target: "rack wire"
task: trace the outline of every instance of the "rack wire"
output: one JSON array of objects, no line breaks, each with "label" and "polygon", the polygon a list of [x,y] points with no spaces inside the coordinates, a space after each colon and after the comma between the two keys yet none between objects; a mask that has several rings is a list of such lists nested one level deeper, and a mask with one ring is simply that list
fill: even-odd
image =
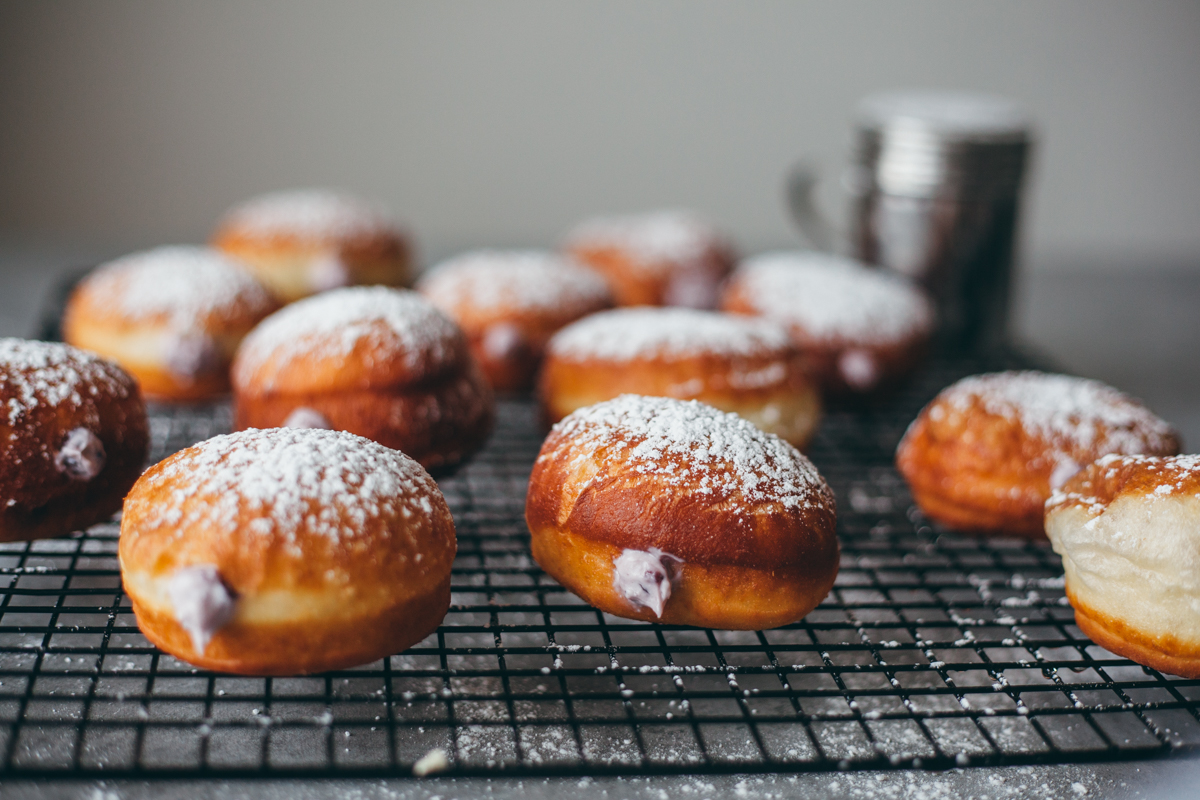
[{"label": "rack wire", "polygon": [[[1115,656],[1083,637],[1064,598],[1060,561],[1045,543],[957,536],[924,520],[891,464],[894,447],[916,411],[942,387],[964,374],[1025,362],[1004,359],[937,358],[903,390],[880,403],[828,412],[810,454],[838,495],[842,567],[831,595],[801,623],[770,631],[726,632],[642,623],[609,616],[587,606],[540,571],[530,557],[523,510],[527,478],[542,437],[532,401],[502,401],[497,429],[487,448],[460,472],[439,481],[456,520],[459,540],[450,613],[436,633],[408,651],[359,668],[308,677],[263,679],[206,673],[158,651],[139,632],[121,587],[116,559],[117,521],[101,524],[70,538],[0,546],[0,774],[12,777],[202,777],[407,774],[422,756],[438,747],[449,755],[448,772],[461,775],[763,772],[1065,762],[1142,757],[1200,743],[1200,681],[1176,679]],[[152,460],[230,428],[229,407],[152,408]]]}]

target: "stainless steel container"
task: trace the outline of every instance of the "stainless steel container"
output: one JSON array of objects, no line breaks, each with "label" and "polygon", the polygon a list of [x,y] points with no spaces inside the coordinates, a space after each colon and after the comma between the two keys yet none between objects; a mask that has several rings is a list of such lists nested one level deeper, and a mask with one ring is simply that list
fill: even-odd
[{"label": "stainless steel container", "polygon": [[[848,235],[849,252],[862,260],[904,273],[923,283],[936,298],[944,337],[951,343],[971,348],[995,344],[1005,337],[1021,187],[1031,146],[1031,125],[1027,116],[1013,102],[995,96],[954,92],[899,92],[870,96],[859,104],[853,162],[844,180],[851,197],[851,217]],[[792,202],[798,220],[815,245],[830,241],[827,232],[819,229],[811,204],[804,199],[811,188],[811,177],[801,173],[792,186]]]}]

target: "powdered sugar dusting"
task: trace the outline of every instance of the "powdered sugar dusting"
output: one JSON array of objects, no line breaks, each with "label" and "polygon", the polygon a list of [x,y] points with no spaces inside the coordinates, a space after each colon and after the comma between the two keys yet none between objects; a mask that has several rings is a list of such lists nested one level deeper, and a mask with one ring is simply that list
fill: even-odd
[{"label": "powdered sugar dusting", "polygon": [[636,472],[690,488],[694,494],[708,495],[718,502],[728,502],[746,514],[759,506],[777,504],[790,509],[805,508],[832,503],[832,494],[812,463],[791,445],[773,434],[766,433],[736,414],[722,412],[701,402],[635,395],[623,396],[578,410],[555,425],[553,431],[568,440],[586,457],[603,448],[618,448],[626,452],[625,460]]},{"label": "powdered sugar dusting", "polygon": [[663,356],[682,358],[704,354],[716,354],[726,356],[748,356],[774,353],[789,347],[790,339],[785,327],[774,321],[691,309],[664,307],[630,307],[594,314],[563,328],[548,343],[548,352],[556,357],[574,359],[600,359],[623,360]]},{"label": "powdered sugar dusting", "polygon": [[[1112,478],[1131,466],[1135,466],[1144,473],[1153,474],[1159,483],[1150,494],[1156,498],[1164,498],[1186,492],[1187,488],[1200,485],[1200,455],[1159,456],[1127,455],[1112,453],[1097,459],[1092,469],[1107,473],[1105,477]],[[1057,487],[1046,503],[1047,510],[1063,505],[1076,504],[1087,506],[1093,515],[1102,513],[1105,507],[1099,498]],[[1200,491],[1195,496],[1200,499]]]},{"label": "powdered sugar dusting", "polygon": [[1175,446],[1174,432],[1168,424],[1128,396],[1098,381],[1034,371],[1014,371],[968,377],[945,389],[939,398],[962,411],[978,401],[987,412],[1020,422],[1026,431],[1043,439],[1055,450],[1054,461],[1060,464],[1081,454],[1092,455],[1088,460],[1110,453],[1134,454],[1163,452]]},{"label": "powdered sugar dusting", "polygon": [[63,344],[11,339],[0,339],[0,395],[9,427],[19,425],[28,412],[40,406],[66,407],[74,411],[94,402],[93,398],[102,396],[127,397],[133,390],[133,382],[114,365],[84,351]]},{"label": "powdered sugar dusting", "polygon": [[464,304],[479,309],[514,309],[520,311],[534,311],[597,307],[605,304],[609,297],[607,285],[599,275],[569,259],[544,251],[522,250],[480,250],[464,254],[437,265],[420,280],[418,288],[434,305],[449,313]]},{"label": "powdered sugar dusting", "polygon": [[905,338],[915,333],[929,331],[933,324],[933,306],[922,291],[902,276],[867,267],[853,260],[823,253],[795,251],[770,253],[747,259],[739,268],[733,279],[757,312],[801,328],[807,335],[818,338],[835,338],[864,343],[885,342]]},{"label": "powdered sugar dusting", "polygon": [[237,370],[253,371],[272,358],[288,359],[303,355],[335,358],[348,356],[377,323],[384,322],[400,341],[402,352],[399,357],[410,367],[429,361],[436,363],[452,356],[461,333],[454,323],[415,292],[381,287],[350,287],[320,294],[292,304],[268,317],[245,338],[239,351]]},{"label": "powdered sugar dusting", "polygon": [[252,277],[235,263],[211,248],[188,246],[167,246],[129,255],[103,265],[87,276],[81,285],[101,307],[119,308],[123,315],[135,319],[165,316],[174,329],[189,330],[212,314],[230,313],[243,304],[264,312],[274,305],[265,289]]},{"label": "powdered sugar dusting", "polygon": [[372,235],[392,229],[389,220],[381,212],[361,199],[331,190],[309,189],[274,192],[255,197],[234,209],[224,219],[222,226],[236,228],[242,232],[264,237],[279,236],[296,236],[313,239],[333,239]]},{"label": "powdered sugar dusting", "polygon": [[567,235],[568,248],[619,248],[635,261],[637,265],[649,271],[664,272],[704,258],[719,241],[717,234],[711,225],[693,213],[680,210],[663,210],[644,214],[594,218],[584,222]]},{"label": "powdered sugar dusting", "polygon": [[[145,477],[147,493],[157,493],[170,484],[170,500],[151,510],[142,524],[149,530],[197,525],[230,533],[243,527],[254,533],[291,542],[302,525],[311,534],[323,536],[335,544],[355,537],[358,531],[380,517],[428,515],[433,511],[427,495],[439,493],[435,483],[418,463],[402,453],[347,432],[312,429],[278,428],[265,430],[251,429],[210,439],[181,452],[159,470]],[[185,501],[203,497],[204,503],[190,503],[184,512]]]}]

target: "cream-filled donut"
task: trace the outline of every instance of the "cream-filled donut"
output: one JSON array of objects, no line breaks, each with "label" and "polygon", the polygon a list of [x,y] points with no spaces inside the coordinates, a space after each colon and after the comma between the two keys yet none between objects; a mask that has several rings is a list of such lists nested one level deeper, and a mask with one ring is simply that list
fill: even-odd
[{"label": "cream-filled donut", "polygon": [[723,290],[721,307],[728,312],[766,316],[785,324],[806,357],[811,374],[828,393],[870,393],[903,377],[919,363],[927,348],[934,329],[934,306],[923,290],[907,278],[845,258],[821,253],[797,251],[769,253],[751,258],[741,263]]},{"label": "cream-filled donut", "polygon": [[237,347],[247,332],[279,306],[260,284],[243,269],[213,249],[177,245],[141,252],[101,265],[81,281],[68,300],[62,327],[66,342],[114,360],[136,378],[146,398],[164,401],[193,401],[210,399],[229,392],[229,367]]},{"label": "cream-filled donut", "polygon": [[820,415],[820,398],[805,372],[803,359],[784,327],[775,321],[694,309],[645,307],[619,309],[598,313],[567,326],[551,338],[539,382],[539,394],[545,418],[554,423],[577,409],[628,393],[698,400],[725,411],[735,412],[798,447],[805,447],[814,432]]},{"label": "cream-filled donut", "polygon": [[1158,670],[1191,678],[1200,678],[1200,456],[1153,457],[1108,455],[1090,465],[1058,489],[1046,504],[1045,528],[1055,551],[1063,557],[1067,595],[1075,611],[1076,622],[1083,632],[1106,649]]},{"label": "cream-filled donut", "polygon": [[727,629],[763,629],[795,622],[811,611],[829,592],[839,567],[834,496],[815,468],[796,448],[738,416],[695,401],[627,395],[573,412],[552,429],[535,462],[527,494],[526,513],[534,559],[553,578],[597,608],[621,617]]},{"label": "cream-filled donut", "polygon": [[311,189],[276,192],[255,197],[228,212],[214,235],[213,245],[243,264],[283,302],[290,302],[315,293],[352,285],[407,286],[413,275],[412,245],[404,231],[375,207],[351,195],[327,190]]},{"label": "cream-filled donut", "polygon": [[244,431],[207,440],[177,453],[144,473],[125,500],[118,554],[123,584],[142,632],[161,649],[195,665],[219,671],[259,675],[303,674],[356,666],[406,649],[437,629],[450,603],[450,569],[456,550],[454,525],[442,494],[426,471],[405,454],[340,430],[278,429]]},{"label": "cream-filled donut", "polygon": [[435,266],[418,281],[417,290],[460,325],[466,334],[474,355],[492,386],[501,392],[530,389],[548,337],[565,325],[581,317],[612,306],[612,298],[602,277],[568,258],[544,251],[506,250],[483,250],[466,253]]}]

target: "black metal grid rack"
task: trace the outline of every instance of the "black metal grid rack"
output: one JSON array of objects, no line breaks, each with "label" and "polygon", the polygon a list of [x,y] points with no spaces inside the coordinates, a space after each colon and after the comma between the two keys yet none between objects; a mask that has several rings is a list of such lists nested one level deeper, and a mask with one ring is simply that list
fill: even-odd
[{"label": "black metal grid rack", "polygon": [[[528,473],[542,437],[530,402],[502,402],[498,427],[487,449],[459,473],[440,481],[459,528],[452,608],[438,632],[407,652],[355,669],[312,677],[264,679],[208,674],[160,653],[139,634],[121,587],[116,563],[117,523],[105,523],[69,539],[0,545],[0,772],[11,777],[405,775],[425,753],[441,747],[454,774],[578,774],[785,771],[1078,761],[1144,756],[1200,741],[1200,682],[1171,678],[1112,655],[1081,636],[1063,595],[1060,562],[1045,543],[962,537],[934,529],[916,511],[890,462],[896,442],[921,405],[956,377],[1002,364],[940,358],[886,404],[828,413],[810,454],[838,494],[842,566],[835,588],[822,605],[799,624],[762,632],[723,632],[630,622],[594,611],[540,572],[529,556],[522,506]],[[227,406],[153,411],[153,459],[229,428]]]}]

